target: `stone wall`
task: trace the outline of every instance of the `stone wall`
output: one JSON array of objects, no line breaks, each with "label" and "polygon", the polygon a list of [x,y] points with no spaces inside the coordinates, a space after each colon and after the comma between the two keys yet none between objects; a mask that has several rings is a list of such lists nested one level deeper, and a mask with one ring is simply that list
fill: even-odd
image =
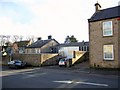
[{"label": "stone wall", "polygon": [[49,65],[55,65],[59,62],[57,62],[59,58],[58,54],[41,54],[41,64],[42,66]]},{"label": "stone wall", "polygon": [[41,55],[39,54],[21,54],[17,55],[19,56],[18,60],[19,59],[23,61],[25,61],[29,64],[33,66],[41,66],[41,62],[40,64],[41,60]]},{"label": "stone wall", "polygon": [[41,47],[41,53],[50,53],[51,52],[51,48],[50,47],[57,45],[59,44],[53,40],[50,41],[50,42],[45,45]]},{"label": "stone wall", "polygon": [[119,61],[118,60],[119,66],[120,68],[120,19],[118,22],[118,59]]},{"label": "stone wall", "polygon": [[8,63],[10,59],[9,60],[10,57],[8,55],[0,58],[3,59],[1,61],[2,65],[7,65],[7,63]]},{"label": "stone wall", "polygon": [[89,57],[88,52],[84,51],[74,51],[75,55],[73,59],[72,57],[72,64],[76,64],[82,62],[86,60],[88,60]]},{"label": "stone wall", "polygon": [[[90,63],[91,67],[106,68],[117,68],[119,67],[118,62],[118,23],[117,19],[107,19],[109,20],[104,20],[100,21],[92,22],[89,23],[89,35],[90,47],[89,45],[90,51],[89,49],[90,53],[89,52],[90,59]],[[103,45],[107,45],[108,44],[113,44],[114,46],[114,60],[104,60],[103,57]],[[103,32],[102,27],[103,29],[102,23],[105,21],[112,21],[113,23],[113,36],[104,37],[103,34]]]},{"label": "stone wall", "polygon": [[[58,58],[59,60],[59,55],[57,54],[51,54],[45,53],[47,54],[43,53],[45,54],[14,54],[12,57],[13,60],[17,59],[23,61],[24,61],[33,66],[38,66],[51,65],[56,65],[57,63]],[[9,60],[9,56],[5,56],[7,57],[3,57],[2,60],[2,64],[7,65],[7,63],[10,59]]]}]

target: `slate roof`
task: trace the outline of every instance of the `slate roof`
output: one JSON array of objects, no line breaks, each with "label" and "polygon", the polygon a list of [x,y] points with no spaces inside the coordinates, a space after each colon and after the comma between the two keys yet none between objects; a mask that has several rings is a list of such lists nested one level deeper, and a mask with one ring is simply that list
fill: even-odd
[{"label": "slate roof", "polygon": [[93,16],[89,19],[87,20],[90,22],[102,20],[114,18],[120,17],[120,6],[116,6],[116,7],[109,8],[98,11],[93,14]]},{"label": "slate roof", "polygon": [[79,46],[89,46],[89,42],[76,42],[72,43],[65,43],[54,46],[53,47],[53,48],[58,47],[66,47]]},{"label": "slate roof", "polygon": [[53,40],[58,43],[55,39],[49,39],[47,40],[38,40],[34,43],[33,43],[30,45],[25,48],[40,48],[51,41],[52,40]]},{"label": "slate roof", "polygon": [[19,46],[17,47],[26,47],[30,41],[26,40],[25,41],[21,41],[15,42],[13,42]]}]

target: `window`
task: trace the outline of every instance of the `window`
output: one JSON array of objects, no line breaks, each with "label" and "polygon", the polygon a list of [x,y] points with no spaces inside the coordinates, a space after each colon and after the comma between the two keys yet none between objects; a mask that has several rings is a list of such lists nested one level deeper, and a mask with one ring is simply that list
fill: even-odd
[{"label": "window", "polygon": [[113,21],[106,21],[108,22],[103,22],[103,36],[112,36],[113,35],[112,22]]},{"label": "window", "polygon": [[35,49],[35,53],[38,53],[37,50],[38,49]]},{"label": "window", "polygon": [[114,58],[113,45],[104,45],[103,47],[104,59],[105,60],[113,60]]},{"label": "window", "polygon": [[35,51],[35,53],[40,53],[40,49],[38,48],[36,48]]}]

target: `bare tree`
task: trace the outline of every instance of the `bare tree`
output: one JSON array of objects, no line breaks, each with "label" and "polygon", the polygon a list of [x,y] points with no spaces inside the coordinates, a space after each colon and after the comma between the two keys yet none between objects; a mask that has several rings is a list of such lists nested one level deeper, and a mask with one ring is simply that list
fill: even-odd
[{"label": "bare tree", "polygon": [[33,35],[30,35],[26,37],[26,39],[32,41],[30,42],[34,42],[35,38]]},{"label": "bare tree", "polygon": [[13,38],[12,38],[14,42],[18,41],[19,37],[18,35],[13,35]]},{"label": "bare tree", "polygon": [[3,44],[3,35],[0,35],[0,46],[4,45]]},{"label": "bare tree", "polygon": [[12,36],[8,35],[6,37],[6,41],[9,42],[10,41],[10,37]]},{"label": "bare tree", "polygon": [[21,34],[19,37],[20,42],[21,41],[23,40],[23,36]]},{"label": "bare tree", "polygon": [[6,41],[6,36],[4,35],[0,35],[0,42],[1,46],[5,45]]}]

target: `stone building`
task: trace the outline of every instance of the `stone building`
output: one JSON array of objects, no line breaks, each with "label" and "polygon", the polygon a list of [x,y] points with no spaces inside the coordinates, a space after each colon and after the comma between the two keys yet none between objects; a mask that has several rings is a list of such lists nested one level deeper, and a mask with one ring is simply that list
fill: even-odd
[{"label": "stone building", "polygon": [[29,44],[30,46],[32,42],[30,41],[32,40],[27,40],[23,41],[17,41],[13,43],[13,47],[11,48],[13,48],[13,52],[16,53],[21,53],[19,54],[24,53],[25,53],[25,49]]},{"label": "stone building", "polygon": [[95,6],[95,10],[96,10],[95,12],[89,20],[88,18],[89,26],[89,51],[90,65],[91,67],[102,68],[120,68],[120,6],[113,7],[105,9],[101,9],[101,5],[98,3],[96,3]]},{"label": "stone building", "polygon": [[40,38],[38,38],[38,40],[30,45],[26,47],[25,52],[26,53],[30,54],[34,54],[47,53],[53,53],[53,51],[51,47],[52,47],[59,44],[55,39],[52,39],[52,36],[48,36],[48,39],[47,40],[43,40]]}]

